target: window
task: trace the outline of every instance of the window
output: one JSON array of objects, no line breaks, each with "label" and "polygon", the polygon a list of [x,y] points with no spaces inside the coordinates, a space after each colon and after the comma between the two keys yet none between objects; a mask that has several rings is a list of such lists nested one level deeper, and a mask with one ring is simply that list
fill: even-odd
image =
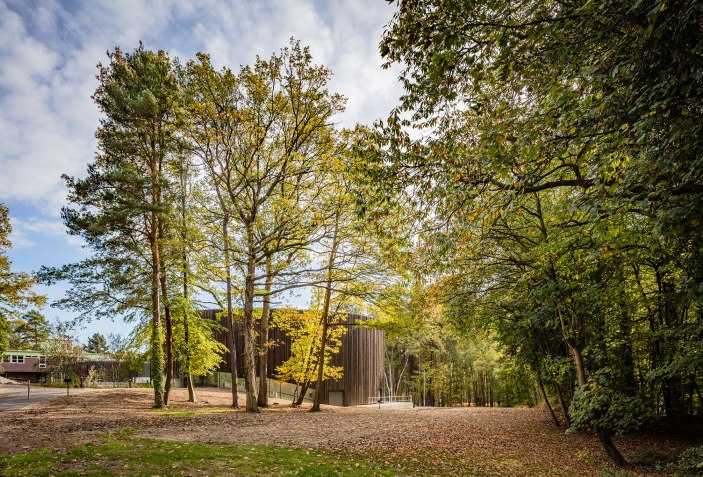
[{"label": "window", "polygon": [[3,355],[2,362],[8,363],[11,362],[11,356],[9,355]]},{"label": "window", "polygon": [[24,364],[25,360],[25,357],[22,355],[12,355],[11,358],[11,362],[13,363],[20,364]]},{"label": "window", "polygon": [[39,368],[46,368],[46,356],[43,356],[43,355],[39,357]]}]

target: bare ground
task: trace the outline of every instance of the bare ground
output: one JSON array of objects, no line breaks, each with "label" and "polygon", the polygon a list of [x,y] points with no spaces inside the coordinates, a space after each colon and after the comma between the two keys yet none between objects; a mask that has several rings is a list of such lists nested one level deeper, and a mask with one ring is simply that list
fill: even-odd
[{"label": "bare ground", "polygon": [[[151,409],[152,390],[148,389],[113,389],[55,399],[0,416],[0,453],[28,452],[35,447],[45,447],[59,451],[73,445],[95,441],[98,435],[126,428],[137,428],[136,437],[221,444],[260,444],[286,447],[323,448],[353,457],[395,462],[400,461],[412,467],[414,462],[435,460],[444,475],[454,464],[464,469],[469,466],[479,474],[501,473],[515,475],[600,475],[603,470],[612,469],[598,441],[588,433],[566,433],[554,427],[543,410],[520,408],[418,408],[411,410],[380,410],[371,408],[337,408],[324,406],[321,413],[307,413],[306,407],[294,409],[285,401],[272,401],[274,405],[258,414],[229,411],[230,391],[214,389],[198,389],[198,404],[188,403],[185,390],[178,389],[173,392],[169,409],[173,414],[157,412]],[[627,458],[646,451],[666,453],[677,452],[692,444],[684,440],[653,434],[642,434],[620,439],[615,442]],[[633,469],[637,474],[645,470]]]}]

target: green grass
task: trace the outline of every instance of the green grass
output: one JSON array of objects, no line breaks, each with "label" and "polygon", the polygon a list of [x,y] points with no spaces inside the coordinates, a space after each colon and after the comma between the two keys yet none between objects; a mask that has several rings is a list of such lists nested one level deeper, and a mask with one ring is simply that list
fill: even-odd
[{"label": "green grass", "polygon": [[76,446],[63,453],[51,452],[45,449],[39,449],[29,454],[0,455],[0,476],[14,477],[31,476],[144,476],[185,476],[189,475],[208,476],[257,476],[262,475],[305,476],[388,476],[400,475],[393,470],[368,462],[356,461],[352,458],[338,456],[315,449],[289,449],[266,446],[235,446],[185,443],[132,438],[124,435],[107,437],[102,443]]}]

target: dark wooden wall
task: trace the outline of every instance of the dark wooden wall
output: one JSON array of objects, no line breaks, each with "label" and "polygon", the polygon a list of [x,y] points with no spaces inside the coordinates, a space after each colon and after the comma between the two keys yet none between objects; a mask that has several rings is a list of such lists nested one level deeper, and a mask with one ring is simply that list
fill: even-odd
[{"label": "dark wooden wall", "polygon": [[369,397],[378,395],[383,375],[384,367],[385,337],[382,331],[356,326],[356,323],[363,321],[365,317],[358,315],[348,314],[347,325],[336,325],[340,326],[346,326],[347,330],[343,337],[339,353],[332,358],[332,366],[342,366],[344,370],[343,377],[338,380],[327,380],[322,383],[322,402],[329,403],[329,391],[344,391],[344,406],[367,404]]},{"label": "dark wooden wall", "polygon": [[[321,403],[329,403],[329,391],[344,391],[344,406],[366,404],[369,396],[376,396],[382,380],[383,372],[385,345],[384,332],[358,326],[366,317],[350,314],[345,317],[336,318],[345,324],[333,325],[347,327],[346,332],[341,339],[340,352],[331,359],[334,366],[342,366],[344,370],[342,379],[336,380],[327,380],[323,382],[321,398]],[[291,340],[284,332],[272,326],[269,332],[269,340],[276,343],[269,348],[268,363],[268,378],[275,378],[275,368],[291,356]],[[244,376],[244,359],[243,352],[244,346],[243,323],[235,323],[235,336],[237,356],[237,376]],[[226,327],[226,317],[216,318],[220,310],[203,310],[202,316],[219,322],[221,326]],[[229,351],[223,356],[224,362],[220,365],[219,372],[230,372]],[[224,331],[216,333],[216,339],[230,348],[227,333]]]}]

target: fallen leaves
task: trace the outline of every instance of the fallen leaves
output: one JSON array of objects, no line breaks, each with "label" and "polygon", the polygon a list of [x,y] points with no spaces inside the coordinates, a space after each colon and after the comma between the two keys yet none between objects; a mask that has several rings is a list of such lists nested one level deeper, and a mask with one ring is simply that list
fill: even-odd
[{"label": "fallen leaves", "polygon": [[[0,452],[19,452],[11,443],[21,441],[25,447],[39,446],[59,449],[96,440],[98,434],[126,428],[137,429],[135,436],[171,441],[250,445],[268,445],[301,449],[312,457],[319,457],[322,450],[334,452],[359,466],[359,462],[374,462],[383,467],[397,469],[400,475],[598,475],[610,465],[596,439],[585,433],[565,433],[551,425],[545,412],[539,409],[515,408],[418,408],[411,410],[388,410],[326,407],[320,414],[283,406],[254,415],[242,411],[210,412],[228,405],[229,390],[198,390],[201,404],[185,403],[185,390],[175,390],[170,409],[184,412],[179,415],[157,413],[150,409],[151,392],[147,389],[119,389],[80,395],[67,402],[51,402],[31,410],[4,415],[2,424],[4,439],[0,441]],[[649,437],[622,439],[618,444],[626,453],[632,454],[655,446],[661,451],[681,449],[682,443]],[[257,448],[251,446],[250,454],[256,458]]]}]

